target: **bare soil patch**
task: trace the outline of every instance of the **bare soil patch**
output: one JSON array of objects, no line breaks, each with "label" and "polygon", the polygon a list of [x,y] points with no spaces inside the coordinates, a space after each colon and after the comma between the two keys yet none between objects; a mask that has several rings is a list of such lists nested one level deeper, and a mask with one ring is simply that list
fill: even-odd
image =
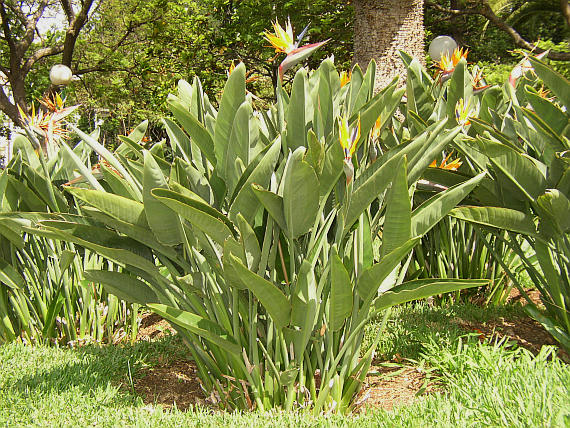
[{"label": "bare soil patch", "polygon": [[173,335],[177,333],[172,326],[158,314],[148,312],[141,315],[141,319],[137,336],[137,341],[151,341],[159,339],[167,335]]},{"label": "bare soil patch", "polygon": [[426,372],[416,367],[374,365],[371,368],[364,385],[358,397],[355,401],[355,406],[357,410],[363,410],[367,408],[381,408],[387,410],[391,410],[395,407],[411,404],[418,396],[435,392],[438,390],[438,385],[426,376]]},{"label": "bare soil patch", "polygon": [[171,408],[175,406],[180,410],[184,411],[193,406],[199,405],[202,406],[207,405],[203,391],[200,383],[198,377],[196,365],[191,361],[183,361],[179,360],[160,366],[146,368],[140,371],[134,383],[134,389],[136,394],[142,397],[144,403],[148,405],[161,405],[165,408]]},{"label": "bare soil patch", "polygon": [[[544,345],[558,345],[549,333],[545,330],[541,324],[531,318],[525,317],[514,320],[508,320],[503,317],[485,322],[466,321],[461,319],[457,319],[451,320],[462,328],[469,332],[477,333],[481,341],[494,338],[503,339],[516,342],[518,346],[524,347],[536,355]],[[566,362],[570,361],[569,354],[562,350],[558,350],[558,356]]]}]

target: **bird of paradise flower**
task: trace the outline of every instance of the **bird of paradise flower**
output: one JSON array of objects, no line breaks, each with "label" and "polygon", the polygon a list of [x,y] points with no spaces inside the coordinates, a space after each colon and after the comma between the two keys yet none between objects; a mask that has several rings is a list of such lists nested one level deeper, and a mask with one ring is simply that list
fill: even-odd
[{"label": "bird of paradise flower", "polygon": [[443,54],[439,62],[435,64],[437,69],[435,77],[439,79],[442,83],[450,78],[457,65],[462,58],[466,59],[469,51],[468,49],[464,50],[461,48],[456,48],[450,56],[448,53]]},{"label": "bird of paradise flower", "polygon": [[32,103],[31,114],[26,113],[19,105],[18,107],[20,116],[24,125],[42,137],[40,143],[42,151],[45,155],[49,154],[50,146],[54,144],[60,144],[68,138],[68,132],[63,123],[63,119],[76,110],[79,106],[64,107],[65,102],[65,98],[61,98],[60,94],[56,94],[51,97],[47,96],[38,101],[45,107],[45,112],[40,110],[36,111],[35,105]]},{"label": "bird of paradise flower", "polygon": [[344,155],[344,161],[343,168],[346,176],[347,184],[350,184],[354,176],[354,167],[352,163],[352,157],[354,153],[361,134],[361,129],[360,114],[355,125],[349,127],[349,121],[347,116],[338,117],[339,135],[339,139]]},{"label": "bird of paradise flower", "polygon": [[340,75],[340,82],[341,88],[343,87],[351,81],[352,73],[351,71],[347,72],[346,71],[342,71]]},{"label": "bird of paradise flower", "polygon": [[455,116],[457,123],[464,127],[471,124],[470,119],[475,113],[475,110],[471,106],[471,102],[470,98],[466,103],[463,98],[460,98],[457,103],[455,109]]},{"label": "bird of paradise flower", "polygon": [[442,161],[438,166],[437,161],[438,160],[434,159],[433,162],[428,166],[432,168],[437,168],[452,171],[457,171],[462,164],[462,162],[459,157],[455,159],[450,162],[448,162],[451,157],[453,153],[454,152],[450,152]]},{"label": "bird of paradise flower", "polygon": [[299,35],[295,41],[292,26],[289,18],[284,29],[277,20],[273,24],[274,34],[267,31],[264,32],[264,37],[271,45],[275,50],[277,54],[282,53],[286,53],[286,57],[279,66],[279,76],[282,81],[285,72],[311,55],[316,50],[328,42],[329,39],[321,42],[299,46],[305,36],[308,29],[308,24],[305,28]]}]

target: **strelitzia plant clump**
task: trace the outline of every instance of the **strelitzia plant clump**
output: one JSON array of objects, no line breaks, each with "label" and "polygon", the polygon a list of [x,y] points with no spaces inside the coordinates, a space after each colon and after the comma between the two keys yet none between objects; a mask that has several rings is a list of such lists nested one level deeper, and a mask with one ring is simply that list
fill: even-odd
[{"label": "strelitzia plant clump", "polygon": [[[442,119],[411,138],[399,138],[395,146],[374,157],[370,148],[390,124],[404,92],[395,81],[374,95],[375,62],[364,72],[357,66],[352,71],[353,79],[343,85],[331,59],[326,59],[317,70],[300,69],[295,73],[290,93],[279,86],[276,103],[267,110],[256,111],[245,89],[246,67],[240,63],[229,75],[217,111],[205,94],[198,79],[191,84],[180,80],[177,94],[169,96],[168,103],[174,117],[163,119],[169,139],[146,150],[135,140],[126,136],[115,153],[107,152],[95,138],[72,126],[77,135],[119,173],[97,177],[87,168],[80,170],[85,181],[65,188],[81,205],[81,215],[73,218],[40,218],[30,232],[67,241],[89,249],[121,266],[123,270],[86,270],[87,278],[120,297],[144,305],[170,321],[188,346],[207,397],[227,409],[307,408],[314,412],[350,412],[354,407],[381,335],[381,330],[369,348],[362,349],[365,324],[374,317],[389,317],[389,308],[395,304],[468,287],[481,286],[487,281],[427,279],[404,281],[411,255],[419,240],[482,181],[484,173],[458,183],[413,209],[415,185],[433,160],[462,130]],[[284,30],[276,24],[274,44],[289,56],[281,68],[283,74],[294,61],[314,47],[293,47],[290,24]]]}]

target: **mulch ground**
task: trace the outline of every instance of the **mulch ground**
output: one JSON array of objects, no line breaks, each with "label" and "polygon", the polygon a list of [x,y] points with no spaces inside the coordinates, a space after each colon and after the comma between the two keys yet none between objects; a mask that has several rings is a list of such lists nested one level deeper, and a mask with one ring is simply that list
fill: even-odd
[{"label": "mulch ground", "polygon": [[[186,410],[192,406],[200,405],[215,408],[213,401],[206,397],[199,380],[196,366],[193,361],[181,360],[172,361],[165,357],[164,361],[159,360],[155,366],[145,368],[138,372],[134,384],[134,390],[148,405],[161,405],[165,408],[176,407],[181,410]],[[411,404],[418,396],[439,391],[440,387],[419,368],[405,366],[402,359],[397,354],[391,363],[377,363],[371,367],[364,386],[356,400],[355,410],[360,411],[373,406],[389,410],[395,407]],[[529,318],[521,318],[514,320],[508,320],[501,318],[481,323],[468,321],[457,318],[450,321],[457,324],[467,332],[476,332],[482,340],[489,340],[506,338],[536,354],[543,345],[555,345],[556,343],[540,324]],[[176,334],[169,323],[156,314],[143,314],[137,339],[153,341],[168,334]],[[569,355],[560,350],[559,355],[566,363],[570,361]]]}]

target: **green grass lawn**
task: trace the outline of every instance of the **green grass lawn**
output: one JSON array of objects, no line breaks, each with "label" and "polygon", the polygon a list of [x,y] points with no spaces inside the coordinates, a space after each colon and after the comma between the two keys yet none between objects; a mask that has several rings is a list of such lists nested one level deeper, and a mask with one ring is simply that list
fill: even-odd
[{"label": "green grass lawn", "polygon": [[[421,397],[413,405],[400,407],[392,411],[376,410],[350,417],[332,416],[312,417],[302,412],[236,413],[213,412],[204,408],[183,412],[146,404],[129,390],[130,378],[136,379],[141,369],[157,363],[159,357],[174,359],[185,356],[184,349],[175,337],[168,337],[153,343],[141,343],[131,346],[101,348],[89,346],[78,349],[33,348],[15,344],[0,346],[0,426],[74,426],[113,427],[117,426],[166,427],[184,426],[303,427],[327,426],[388,427],[467,427],[478,426],[531,427],[570,426],[570,367],[550,354],[553,348],[545,348],[536,358],[524,349],[491,343],[481,344],[450,320],[457,318],[472,321],[481,321],[500,316],[514,318],[522,315],[517,307],[486,309],[466,305],[446,308],[431,308],[421,304],[396,309],[379,348],[380,358],[389,359],[396,352],[403,358],[434,368],[442,383],[443,392]],[[378,324],[372,323],[367,332],[372,335]]]}]

